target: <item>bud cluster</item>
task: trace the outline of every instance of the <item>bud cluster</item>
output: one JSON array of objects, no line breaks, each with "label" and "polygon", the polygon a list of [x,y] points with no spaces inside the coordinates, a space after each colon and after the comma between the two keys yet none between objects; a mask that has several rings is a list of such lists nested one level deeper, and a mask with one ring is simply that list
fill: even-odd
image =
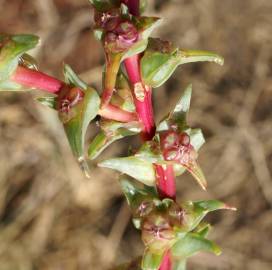
[{"label": "bud cluster", "polygon": [[185,217],[185,210],[179,205],[175,202],[169,199],[161,201],[157,200],[148,199],[146,200],[142,200],[134,211],[134,219],[140,220],[141,227],[142,233],[142,238],[145,245],[151,250],[158,253],[170,248],[176,240],[177,236],[176,232],[182,229],[186,224]]},{"label": "bud cluster", "polygon": [[122,18],[122,17],[118,9],[114,9],[107,12],[95,12],[95,22],[97,28],[103,29],[104,35],[104,47],[107,52],[116,53],[120,53],[130,48],[138,39],[139,35],[137,29],[131,21],[127,18]]},{"label": "bud cluster", "polygon": [[175,161],[181,164],[194,164],[197,158],[197,153],[194,148],[190,142],[190,138],[188,134],[186,132],[178,133],[178,132],[174,130],[170,130],[160,134],[160,140],[161,148],[163,156],[166,161]]}]

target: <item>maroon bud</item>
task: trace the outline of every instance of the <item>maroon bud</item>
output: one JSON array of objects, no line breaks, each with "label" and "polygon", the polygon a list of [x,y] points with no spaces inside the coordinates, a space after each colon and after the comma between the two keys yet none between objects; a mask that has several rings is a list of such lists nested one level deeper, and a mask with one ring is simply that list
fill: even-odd
[{"label": "maroon bud", "polygon": [[160,136],[161,147],[163,150],[167,150],[173,147],[174,147],[178,146],[179,142],[179,138],[178,134],[174,131],[166,131],[168,132],[161,133]]},{"label": "maroon bud", "polygon": [[73,88],[67,88],[63,90],[62,91],[59,96],[58,108],[59,112],[64,113],[68,113],[71,109],[71,108],[75,106],[82,100],[84,96],[84,92],[79,88],[75,88],[77,87]]},{"label": "maroon bud", "polygon": [[104,43],[105,41],[105,47],[107,51],[115,53],[122,52],[126,50],[132,46],[138,39],[138,33],[136,28],[132,23],[128,21],[124,21],[120,23],[116,21],[111,21],[110,20],[108,28],[114,29],[106,33]]},{"label": "maroon bud", "polygon": [[120,23],[116,29],[115,32],[118,34],[119,38],[125,42],[131,43],[131,44],[135,42],[136,41],[138,37],[138,33],[136,28],[132,23],[128,21],[123,21],[125,22]]},{"label": "maroon bud", "polygon": [[188,165],[192,164],[196,161],[197,157],[197,153],[194,149],[192,145],[190,143],[190,138],[188,134],[184,132],[180,134],[179,134],[175,131],[171,130],[173,131],[167,131],[163,133],[160,134],[160,140],[161,148],[163,156],[166,161],[175,161],[183,165]]},{"label": "maroon bud", "polygon": [[188,134],[184,132],[180,134],[179,137],[180,144],[184,146],[189,146],[190,142],[190,138]]}]

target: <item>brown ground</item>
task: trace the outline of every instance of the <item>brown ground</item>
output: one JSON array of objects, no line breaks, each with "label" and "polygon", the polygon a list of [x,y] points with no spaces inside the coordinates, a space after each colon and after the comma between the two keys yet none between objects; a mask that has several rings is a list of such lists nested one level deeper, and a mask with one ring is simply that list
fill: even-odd
[{"label": "brown ground", "polygon": [[[168,111],[187,84],[193,81],[194,91],[190,120],[191,125],[202,127],[208,141],[200,154],[200,160],[209,181],[209,189],[207,193],[202,192],[187,174],[179,178],[178,191],[180,199],[218,198],[238,207],[238,213],[221,212],[209,215],[215,231],[210,235],[222,246],[224,253],[218,258],[208,254],[202,254],[193,258],[188,269],[272,270],[272,264],[272,132],[272,15],[272,2],[268,0],[230,0],[226,1],[206,0],[186,0],[158,1],[150,0],[149,13],[164,17],[165,21],[158,34],[175,42],[185,48],[197,48],[213,50],[223,55],[226,61],[223,69],[213,64],[194,64],[185,66],[177,71],[172,79],[163,87],[155,92],[155,107],[158,119]],[[86,181],[71,156],[64,134],[54,113],[34,102],[30,94],[20,94],[0,93],[0,270],[49,270],[104,269],[114,262],[122,262],[140,254],[143,248],[138,232],[131,226],[129,213],[117,182],[117,175],[109,170],[93,169],[93,180]],[[42,69],[60,77],[63,60],[70,64],[90,83],[99,87],[103,57],[100,46],[91,35],[91,10],[87,0],[15,0],[0,0],[1,13],[0,22],[0,32],[20,33],[27,32],[39,34],[44,42],[34,53]],[[126,139],[124,144],[114,144],[103,157],[124,154],[130,141]]]}]

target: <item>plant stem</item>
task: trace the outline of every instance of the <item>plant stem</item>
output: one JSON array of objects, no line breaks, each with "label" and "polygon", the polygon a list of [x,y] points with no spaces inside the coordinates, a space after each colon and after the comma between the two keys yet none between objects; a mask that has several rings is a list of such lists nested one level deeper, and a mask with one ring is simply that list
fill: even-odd
[{"label": "plant stem", "polygon": [[63,82],[57,79],[39,71],[29,69],[25,67],[20,66],[19,65],[11,78],[15,82],[24,86],[38,89],[43,90],[47,92],[54,93],[56,93],[60,91],[64,84]]},{"label": "plant stem", "polygon": [[143,125],[143,131],[142,136],[145,141],[150,140],[154,137],[155,133],[155,126],[153,113],[152,98],[152,89],[149,87],[144,85],[141,78],[140,67],[140,55],[135,55],[125,60],[124,62],[128,76],[132,85],[133,91],[133,96],[137,114],[139,118],[139,120]]},{"label": "plant stem", "polygon": [[[140,64],[140,55],[136,55],[125,60],[125,65],[128,76],[133,87],[133,96],[137,114],[139,119],[142,123],[144,128],[142,135],[142,139],[145,141],[151,140],[154,137],[156,130],[154,119],[152,101],[152,89],[144,84],[141,79]],[[176,192],[175,177],[172,164],[165,167],[155,164],[157,183],[156,183],[158,192],[161,198],[170,198],[175,200],[176,196]],[[172,264],[170,251],[168,251],[164,256],[159,270],[172,270]]]},{"label": "plant stem", "polygon": [[[138,54],[129,58],[124,61],[127,73],[133,88],[133,96],[137,114],[139,119],[142,123],[144,127],[142,139],[145,141],[150,140],[154,137],[156,130],[154,119],[153,111],[152,98],[152,89],[144,84],[141,77],[140,62],[140,55]],[[170,198],[174,200],[176,199],[176,190],[174,170],[172,165],[168,165],[165,169],[163,166],[155,164],[155,167],[157,179],[157,189],[159,193],[161,198]],[[170,251],[167,251],[163,258],[162,262],[160,266],[159,270],[172,270],[172,264],[171,255]],[[130,11],[133,15],[139,15],[139,0],[124,0],[128,7]]]},{"label": "plant stem", "polygon": [[99,115],[100,115],[105,118],[118,121],[121,122],[126,122],[124,123],[135,121],[137,120],[137,116],[133,113],[125,111],[113,105],[109,104],[108,105],[99,110]]},{"label": "plant stem", "polygon": [[109,103],[113,94],[115,87],[117,75],[120,67],[121,55],[122,54],[117,54],[107,55],[106,53],[106,68],[104,82],[104,86],[103,84],[104,89],[102,95],[102,103],[101,107],[107,106]]},{"label": "plant stem", "polygon": [[176,190],[175,177],[173,167],[174,166],[170,165],[165,166],[156,164],[155,166],[157,177],[157,187],[159,194],[162,199],[165,198],[170,198],[174,200],[176,199]]},{"label": "plant stem", "polygon": [[170,251],[167,251],[164,256],[161,264],[159,270],[172,270],[172,264],[171,255]]},{"label": "plant stem", "polygon": [[[65,85],[65,83],[53,77],[39,71],[29,69],[25,67],[18,66],[16,70],[10,79],[17,83],[30,88],[37,89],[50,93],[58,94],[58,93]],[[115,106],[109,104],[103,108],[99,110],[99,114],[103,117],[111,120],[115,120],[121,122],[128,122],[135,121],[137,118],[135,114],[130,112],[125,111]]]}]

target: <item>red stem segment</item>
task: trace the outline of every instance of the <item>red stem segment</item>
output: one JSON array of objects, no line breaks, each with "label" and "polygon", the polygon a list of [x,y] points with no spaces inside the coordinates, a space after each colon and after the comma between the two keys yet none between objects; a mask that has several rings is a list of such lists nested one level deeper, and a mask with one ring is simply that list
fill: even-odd
[{"label": "red stem segment", "polygon": [[153,114],[152,97],[152,89],[149,87],[143,84],[141,77],[140,68],[140,55],[136,55],[129,58],[124,61],[127,73],[133,88],[133,96],[137,114],[141,123],[143,124],[143,141],[151,140],[155,134],[155,126]]},{"label": "red stem segment", "polygon": [[162,199],[165,198],[170,198],[174,200],[176,199],[176,190],[175,177],[173,167],[172,165],[167,165],[165,169],[163,165],[161,165],[155,164],[155,166],[157,177],[157,186],[159,194]]},{"label": "red stem segment", "polygon": [[159,270],[171,270],[172,268],[172,262],[171,255],[170,251],[167,251],[164,256],[161,264]]},{"label": "red stem segment", "polygon": [[39,71],[29,69],[25,67],[19,66],[18,66],[16,70],[12,76],[11,79],[17,83],[28,87],[44,90],[51,93],[56,93],[60,91],[64,84],[64,83],[57,79],[41,72]]}]

